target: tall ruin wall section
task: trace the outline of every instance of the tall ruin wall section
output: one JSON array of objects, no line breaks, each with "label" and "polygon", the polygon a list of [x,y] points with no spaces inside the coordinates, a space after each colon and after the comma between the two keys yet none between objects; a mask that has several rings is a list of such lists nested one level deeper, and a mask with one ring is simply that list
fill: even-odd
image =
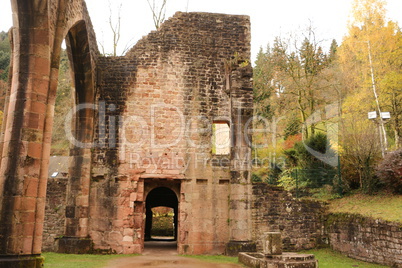
[{"label": "tall ruin wall section", "polygon": [[230,190],[233,174],[249,181],[249,173],[236,172],[234,156],[239,154],[238,149],[243,145],[233,146],[232,152],[226,155],[215,155],[211,144],[213,122],[226,122],[233,130],[236,125],[233,118],[234,106],[242,117],[252,117],[252,70],[249,63],[250,53],[250,26],[248,16],[242,16],[203,13],[177,13],[163,24],[159,30],[152,32],[141,40],[123,57],[111,57],[99,58],[97,69],[97,102],[104,110],[99,110],[94,141],[100,145],[93,152],[90,200],[90,235],[96,247],[102,249],[112,248],[117,253],[142,252],[144,237],[144,217],[146,196],[154,187],[165,186],[174,190],[179,200],[178,250],[182,253],[198,254],[205,253],[223,253],[226,243],[230,240],[229,201]]}]

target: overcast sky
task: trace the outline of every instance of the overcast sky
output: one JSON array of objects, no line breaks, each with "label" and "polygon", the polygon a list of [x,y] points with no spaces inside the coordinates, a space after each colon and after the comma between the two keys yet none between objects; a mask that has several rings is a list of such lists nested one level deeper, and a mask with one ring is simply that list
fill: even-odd
[{"label": "overcast sky", "polygon": [[[277,36],[284,36],[290,32],[295,32],[305,29],[311,23],[315,29],[318,40],[322,40],[324,47],[328,47],[334,37],[340,44],[347,31],[347,23],[350,12],[352,0],[265,0],[245,0],[241,1],[233,0],[168,0],[166,18],[170,17],[177,11],[196,11],[220,13],[248,15],[251,17],[252,41],[252,61],[254,62],[256,54],[261,46],[265,48]],[[116,21],[119,6],[121,3],[121,20],[122,24],[119,50],[122,51],[127,44],[133,45],[139,39],[154,29],[151,11],[146,0],[86,0],[88,8],[97,37],[98,42],[103,44],[107,53],[112,51],[111,31],[108,25],[109,11],[109,2],[112,2],[112,16]],[[12,26],[10,0],[0,0],[2,4],[0,8],[0,31],[6,31]],[[388,0],[388,17],[402,25],[402,0]]]}]

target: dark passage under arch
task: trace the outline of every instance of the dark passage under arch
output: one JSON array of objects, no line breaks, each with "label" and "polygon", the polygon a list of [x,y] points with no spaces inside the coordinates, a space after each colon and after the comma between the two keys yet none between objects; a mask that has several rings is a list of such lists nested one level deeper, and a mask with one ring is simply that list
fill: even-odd
[{"label": "dark passage under arch", "polygon": [[152,226],[153,214],[152,209],[156,207],[165,207],[172,208],[174,213],[173,219],[174,225],[174,240],[178,239],[177,238],[178,216],[178,199],[174,191],[166,187],[159,187],[150,191],[146,199],[146,213],[145,236],[145,240],[152,240]]}]

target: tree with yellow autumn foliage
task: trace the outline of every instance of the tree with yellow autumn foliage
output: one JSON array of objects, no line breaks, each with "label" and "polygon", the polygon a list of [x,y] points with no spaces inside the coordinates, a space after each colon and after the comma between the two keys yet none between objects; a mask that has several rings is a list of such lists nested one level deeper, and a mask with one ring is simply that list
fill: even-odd
[{"label": "tree with yellow autumn foliage", "polygon": [[[388,129],[387,134],[391,139],[393,147],[398,148],[402,146],[402,139],[401,141],[402,130],[402,34],[400,29],[396,23],[386,19],[385,1],[379,0],[354,0],[352,13],[353,17],[349,25],[349,30],[348,34],[344,39],[338,53],[340,65],[344,75],[344,95],[346,96],[343,108],[346,114],[353,114],[354,120],[366,120],[367,116],[367,112],[380,110],[384,112],[391,112],[391,119],[387,125]],[[374,90],[375,89],[378,96],[378,105],[377,105]],[[366,124],[373,124],[367,121]]]}]

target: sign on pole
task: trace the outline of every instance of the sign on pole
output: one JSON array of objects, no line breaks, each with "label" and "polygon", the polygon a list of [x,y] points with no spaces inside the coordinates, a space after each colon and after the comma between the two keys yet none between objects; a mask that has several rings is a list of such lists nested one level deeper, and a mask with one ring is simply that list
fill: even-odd
[{"label": "sign on pole", "polygon": [[368,112],[368,119],[373,119],[377,118],[377,112],[375,111],[371,112]]}]

